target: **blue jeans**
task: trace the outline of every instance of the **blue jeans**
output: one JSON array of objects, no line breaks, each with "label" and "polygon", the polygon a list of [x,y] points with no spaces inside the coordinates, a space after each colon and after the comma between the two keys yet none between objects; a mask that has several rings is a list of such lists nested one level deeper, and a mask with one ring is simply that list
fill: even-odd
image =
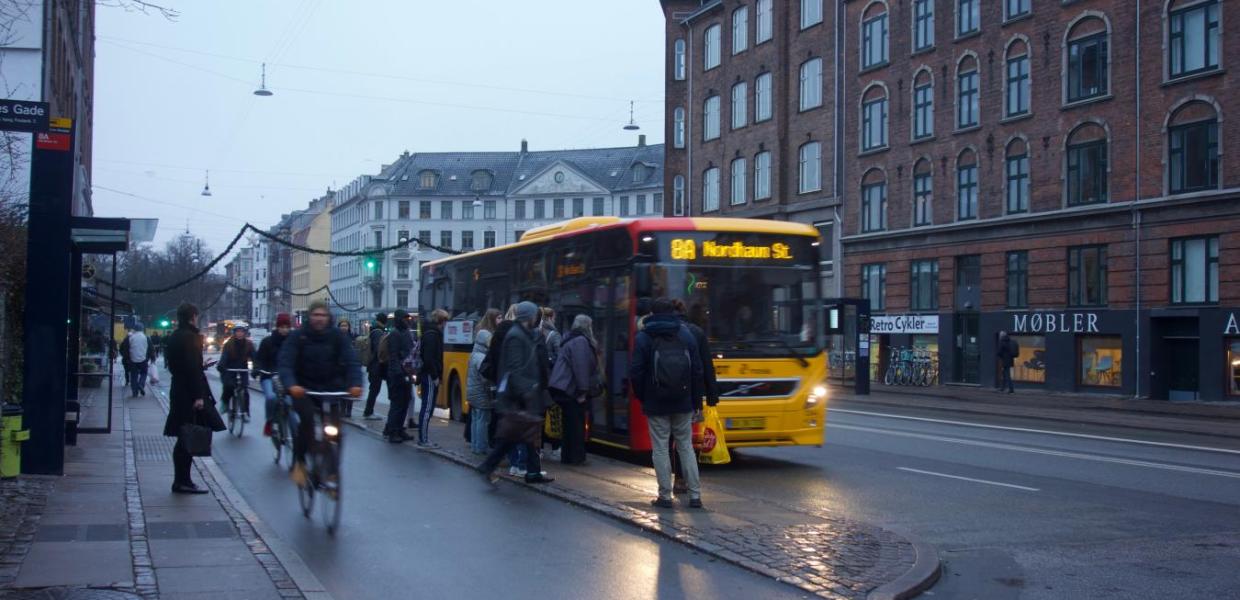
[{"label": "blue jeans", "polygon": [[488,438],[490,421],[493,417],[492,413],[492,409],[484,409],[476,407],[470,407],[471,447],[474,453],[480,454],[484,454],[488,452],[489,448]]},{"label": "blue jeans", "polygon": [[265,413],[267,421],[273,421],[277,411],[277,398],[274,383],[271,378],[264,378],[260,380],[260,385],[265,398]]},{"label": "blue jeans", "polygon": [[428,434],[430,426],[430,420],[437,395],[438,390],[438,386],[436,382],[432,382],[428,377],[424,377],[420,383],[421,401],[419,412],[418,444],[424,444],[429,443]]},{"label": "blue jeans", "polygon": [[528,445],[524,444],[517,444],[509,450],[507,456],[510,466],[516,467],[525,471],[528,460]]}]

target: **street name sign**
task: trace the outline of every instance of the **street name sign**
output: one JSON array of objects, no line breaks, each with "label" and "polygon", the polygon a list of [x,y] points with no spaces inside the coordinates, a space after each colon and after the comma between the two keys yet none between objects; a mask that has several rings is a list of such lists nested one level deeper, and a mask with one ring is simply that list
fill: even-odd
[{"label": "street name sign", "polygon": [[33,133],[47,131],[49,127],[49,107],[47,103],[41,102],[5,99],[0,99],[0,130],[6,131],[29,132]]}]

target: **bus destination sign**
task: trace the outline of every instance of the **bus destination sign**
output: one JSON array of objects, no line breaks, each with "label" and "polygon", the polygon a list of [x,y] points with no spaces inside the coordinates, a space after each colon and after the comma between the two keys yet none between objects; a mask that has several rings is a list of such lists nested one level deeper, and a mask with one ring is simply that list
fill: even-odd
[{"label": "bus destination sign", "polygon": [[791,246],[781,242],[775,242],[768,244],[751,244],[740,241],[734,241],[730,243],[707,240],[699,241],[694,239],[674,238],[669,241],[669,256],[672,260],[695,261],[702,259],[727,259],[790,261],[794,258]]}]

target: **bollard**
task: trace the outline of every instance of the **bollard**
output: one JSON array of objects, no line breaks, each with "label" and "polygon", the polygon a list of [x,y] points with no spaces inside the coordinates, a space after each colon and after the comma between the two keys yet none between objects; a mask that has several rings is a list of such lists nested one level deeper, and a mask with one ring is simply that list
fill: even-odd
[{"label": "bollard", "polygon": [[80,403],[76,401],[66,401],[65,428],[65,445],[70,446],[76,446],[80,416]]},{"label": "bollard", "polygon": [[0,412],[0,478],[13,478],[20,474],[21,462],[21,443],[30,439],[30,431],[22,429],[23,411],[20,405],[5,404]]}]

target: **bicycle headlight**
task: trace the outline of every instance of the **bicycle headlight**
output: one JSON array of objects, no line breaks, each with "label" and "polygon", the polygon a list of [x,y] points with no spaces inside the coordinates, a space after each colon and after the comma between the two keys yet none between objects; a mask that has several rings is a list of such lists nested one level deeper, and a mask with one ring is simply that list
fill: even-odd
[{"label": "bicycle headlight", "polygon": [[324,426],[324,432],[326,435],[334,437],[338,435],[339,431],[337,427],[329,424]]},{"label": "bicycle headlight", "polygon": [[805,402],[804,409],[811,409],[815,407],[820,403],[825,401],[828,393],[827,386],[819,384],[815,386],[810,392]]}]

